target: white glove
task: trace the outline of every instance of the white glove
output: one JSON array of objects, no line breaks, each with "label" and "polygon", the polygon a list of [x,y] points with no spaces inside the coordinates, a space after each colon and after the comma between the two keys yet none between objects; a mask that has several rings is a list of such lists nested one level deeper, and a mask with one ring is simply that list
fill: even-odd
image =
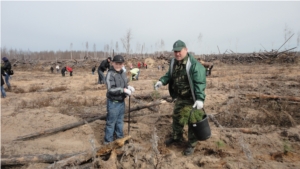
[{"label": "white glove", "polygon": [[200,109],[204,108],[203,107],[203,101],[198,100],[196,101],[195,102],[193,106],[193,108]]},{"label": "white glove", "polygon": [[128,89],[131,90],[132,94],[135,90],[134,87],[130,86],[128,86]]},{"label": "white glove", "polygon": [[124,93],[125,93],[130,96],[132,93],[132,91],[128,89],[124,88]]},{"label": "white glove", "polygon": [[162,86],[162,82],[160,81],[158,81],[155,85],[154,87],[155,89],[156,90]]}]

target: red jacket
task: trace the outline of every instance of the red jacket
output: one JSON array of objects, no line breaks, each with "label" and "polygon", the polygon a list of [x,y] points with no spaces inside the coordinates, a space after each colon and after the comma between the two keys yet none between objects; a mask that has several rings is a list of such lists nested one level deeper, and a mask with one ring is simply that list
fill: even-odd
[{"label": "red jacket", "polygon": [[68,72],[72,72],[72,68],[67,66],[66,67],[66,68]]},{"label": "red jacket", "polygon": [[141,63],[139,61],[138,63],[138,68],[142,67],[141,66]]}]

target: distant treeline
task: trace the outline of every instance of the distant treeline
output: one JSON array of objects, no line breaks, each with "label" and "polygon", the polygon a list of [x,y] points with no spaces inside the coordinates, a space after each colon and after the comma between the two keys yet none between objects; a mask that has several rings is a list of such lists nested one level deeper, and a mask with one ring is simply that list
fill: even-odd
[{"label": "distant treeline", "polygon": [[95,51],[43,51],[37,52],[29,51],[13,49],[1,48],[1,56],[3,57],[5,56],[10,59],[22,60],[26,61],[27,60],[58,60],[79,59],[83,59],[87,58],[92,59],[101,60],[110,56],[117,55],[115,54],[120,54],[126,57],[131,58],[138,57],[136,58],[141,58],[154,57],[162,55],[166,55],[168,56],[173,55],[173,52],[167,51],[157,51],[153,53],[131,53],[131,54],[111,52]]}]

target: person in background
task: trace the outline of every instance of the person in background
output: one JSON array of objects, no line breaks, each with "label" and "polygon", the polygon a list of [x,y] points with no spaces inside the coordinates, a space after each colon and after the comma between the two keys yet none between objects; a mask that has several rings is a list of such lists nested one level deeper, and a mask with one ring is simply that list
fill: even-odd
[{"label": "person in background", "polygon": [[9,90],[11,89],[11,86],[9,81],[10,77],[11,69],[11,64],[7,58],[8,57],[3,57],[2,59],[4,63],[3,68],[3,69],[5,73],[5,82]]},{"label": "person in background", "polygon": [[211,71],[212,71],[214,65],[213,62],[206,62],[202,60],[199,58],[198,57],[198,61],[206,68],[206,76],[210,76],[211,75]]},{"label": "person in background", "polygon": [[124,64],[124,57],[120,55],[117,55],[113,57],[112,63],[112,67],[109,69],[107,74],[105,78],[105,82],[107,87],[107,91],[106,95],[107,99],[107,109],[106,124],[105,129],[104,144],[107,144],[113,141],[114,141],[114,134],[116,134],[116,139],[118,139],[124,137],[123,130],[123,124],[125,109],[125,103],[124,101],[126,97],[131,95],[135,90],[132,86],[128,86],[128,82],[125,73],[124,73],[122,68]]},{"label": "person in background", "polygon": [[4,98],[6,97],[6,93],[4,87],[5,81],[4,83],[3,75],[5,78],[6,75],[2,66],[1,67],[1,97]]},{"label": "person in background", "polygon": [[140,69],[136,68],[134,68],[130,70],[130,74],[131,74],[129,78],[130,78],[130,81],[134,80],[138,80],[140,73]]},{"label": "person in background", "polygon": [[138,65],[137,65],[140,70],[141,67],[141,62],[138,62]]},{"label": "person in background", "polygon": [[66,68],[67,67],[63,67],[61,70],[61,73],[63,77],[65,76]]},{"label": "person in background", "polygon": [[[174,58],[170,61],[169,69],[165,75],[161,77],[154,87],[156,90],[163,85],[168,85],[169,92],[173,100],[177,99],[176,100],[173,111],[173,119],[172,126],[173,130],[171,138],[165,141],[166,146],[169,146],[174,143],[183,142],[183,134],[184,126],[179,122],[181,118],[180,111],[186,106],[190,106],[197,109],[202,109],[204,103],[205,97],[206,79],[205,68],[195,59],[193,55],[189,53],[184,42],[179,40],[173,44]],[[194,153],[194,150],[198,140],[195,136],[189,124],[188,126],[188,147],[184,151],[184,155],[190,155]]]},{"label": "person in background", "polygon": [[93,76],[96,69],[96,64],[92,69],[92,74]]},{"label": "person in background", "polygon": [[54,69],[52,66],[50,67],[51,73],[53,73]]},{"label": "person in background", "polygon": [[70,71],[70,76],[72,76],[72,72],[73,72],[71,67],[67,66],[66,65],[66,69],[69,73]]},{"label": "person in background", "polygon": [[122,67],[123,72],[126,73],[127,70],[126,69],[124,64]]},{"label": "person in background", "polygon": [[104,84],[105,78],[104,80],[105,76],[104,78],[104,73],[108,68],[109,70],[111,59],[111,57],[108,57],[108,58],[102,61],[98,68],[98,84]]},{"label": "person in background", "polygon": [[58,64],[56,67],[57,73],[59,73],[59,69],[60,69]]}]

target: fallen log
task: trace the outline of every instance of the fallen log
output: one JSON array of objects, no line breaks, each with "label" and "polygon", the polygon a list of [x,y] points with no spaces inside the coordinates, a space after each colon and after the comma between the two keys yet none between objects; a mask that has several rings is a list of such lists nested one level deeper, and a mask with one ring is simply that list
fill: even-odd
[{"label": "fallen log", "polygon": [[62,168],[66,166],[77,166],[84,162],[85,162],[92,158],[92,152],[85,152],[78,154],[65,159],[63,159],[59,161],[55,162],[53,161],[54,163],[48,166],[46,169],[51,169]]},{"label": "fallen log", "polygon": [[[131,98],[132,100],[133,101],[139,104],[141,104],[143,103],[139,100],[133,97]],[[157,112],[158,110],[153,107],[148,107],[148,109],[152,111]]]},{"label": "fallen log", "polygon": [[100,163],[101,168],[108,169],[108,168],[111,169],[117,169],[117,162],[116,164],[117,160],[117,154],[115,149],[114,148],[111,152],[111,154],[108,160],[106,161],[101,160]]},{"label": "fallen log", "polygon": [[125,142],[131,138],[130,134],[129,136],[124,137],[120,139],[118,139],[100,148],[97,152],[96,156],[106,155],[111,152],[111,151],[115,149],[120,148],[125,144]]},{"label": "fallen log", "polygon": [[209,119],[213,121],[216,126],[216,127],[220,127],[222,131],[223,130],[236,131],[237,131],[247,134],[254,134],[258,135],[261,134],[257,132],[250,128],[224,128],[216,119],[214,115],[210,114],[206,115],[210,118]]},{"label": "fallen log", "polygon": [[101,120],[106,119],[106,115],[102,115],[104,116],[100,116],[93,118],[92,118],[69,124],[56,128],[46,130],[39,132],[34,133],[22,136],[18,136],[15,140],[12,141],[17,141],[30,139],[35,138],[42,136],[56,133],[61,131],[65,131],[82,125],[98,120]]},{"label": "fallen log", "polygon": [[[47,167],[47,169],[62,168],[68,166],[77,166],[84,162],[88,161],[89,160],[93,157],[93,155],[91,151],[88,151],[81,153],[65,159],[59,161],[52,164]],[[109,144],[105,145],[102,147],[97,149],[97,153],[96,156],[106,155],[111,152],[112,152],[109,160],[107,161],[115,161],[116,159],[117,154],[116,151],[112,151],[118,148],[120,148],[126,143],[124,142],[128,140],[132,137],[131,136],[127,136],[120,139],[118,139],[114,141]]]},{"label": "fallen log", "polygon": [[22,165],[30,163],[52,163],[52,162],[61,160],[75,155],[80,153],[70,153],[68,154],[61,154],[51,155],[47,154],[37,155],[29,155],[10,157],[1,157],[1,166],[18,165]]},{"label": "fallen log", "polygon": [[300,98],[299,97],[287,96],[282,96],[272,95],[256,94],[247,94],[246,97],[248,98],[255,99],[259,99],[274,100],[285,100],[289,101],[300,102]]},{"label": "fallen log", "polygon": [[166,98],[170,97],[170,95],[156,96],[152,96],[152,95],[148,93],[148,94],[135,95],[131,95],[135,98],[138,99],[154,99],[152,98],[159,99],[168,99]]},{"label": "fallen log", "polygon": [[154,101],[146,104],[136,106],[130,109],[130,112],[135,111],[146,108],[153,106],[159,105],[167,102],[163,100],[156,100],[158,101]]},{"label": "fallen log", "polygon": [[[82,125],[98,120],[104,120],[106,119],[106,115],[101,115],[103,116],[100,116],[88,119],[73,123],[69,124],[56,128],[46,130],[39,132],[34,133],[22,136],[18,136],[14,141],[26,140],[39,137],[42,136],[53,134],[61,131],[65,131]],[[142,109],[153,106],[162,104],[166,102],[167,101],[155,101],[143,105],[139,105],[134,107],[130,109],[130,112],[136,111]],[[128,113],[128,109],[126,112]]]}]

